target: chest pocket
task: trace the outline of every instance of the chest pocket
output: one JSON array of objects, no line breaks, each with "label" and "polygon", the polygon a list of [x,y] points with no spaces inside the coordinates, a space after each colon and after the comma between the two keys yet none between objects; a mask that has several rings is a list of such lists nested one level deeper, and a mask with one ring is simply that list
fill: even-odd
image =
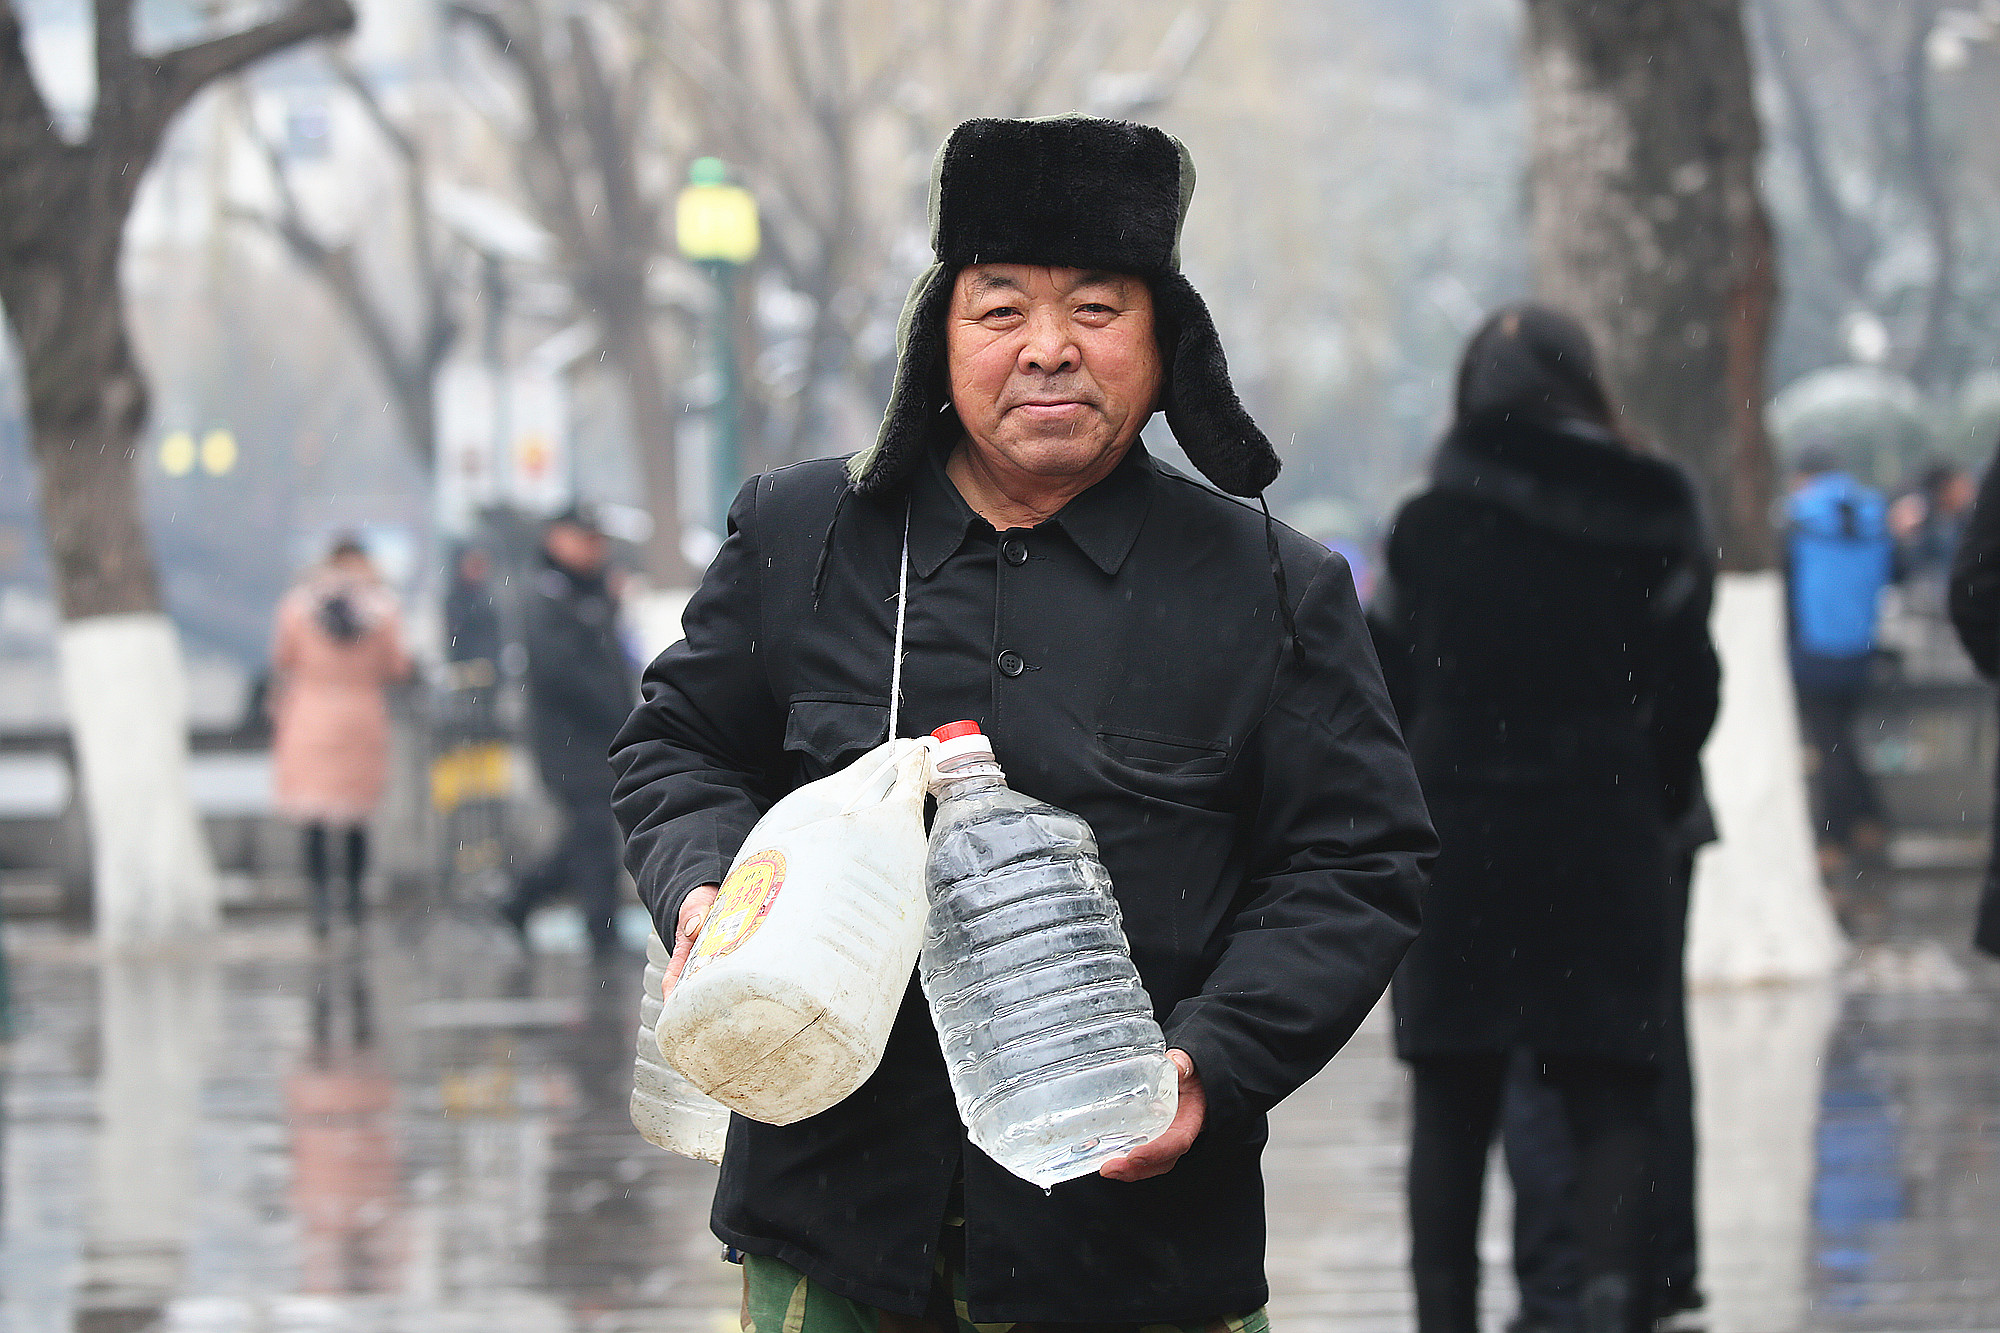
[{"label": "chest pocket", "polygon": [[1198,808],[1216,809],[1224,800],[1230,765],[1228,743],[1142,730],[1120,728],[1097,731],[1097,748],[1109,776],[1119,786],[1140,795]]},{"label": "chest pocket", "polygon": [[797,758],[802,781],[816,780],[837,770],[886,739],[888,705],[848,696],[802,696],[794,696],[788,708],[784,747]]}]

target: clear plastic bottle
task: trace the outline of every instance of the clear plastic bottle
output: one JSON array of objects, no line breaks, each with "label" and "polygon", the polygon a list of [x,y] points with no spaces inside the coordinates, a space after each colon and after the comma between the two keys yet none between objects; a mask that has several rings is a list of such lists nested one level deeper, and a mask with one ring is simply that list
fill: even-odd
[{"label": "clear plastic bottle", "polygon": [[1094,1172],[1102,1163],[1163,1132],[1176,1112],[1178,1076],[1133,963],[1093,834],[1084,819],[1011,790],[976,722],[959,722],[935,731],[932,789],[939,801],[929,840],[926,880],[931,904],[919,969],[960,1112],[973,1143],[1016,1175],[1044,1187]]},{"label": "clear plastic bottle", "polygon": [[649,1142],[671,1153],[720,1164],[728,1127],[729,1111],[699,1090],[663,1060],[655,1030],[663,1005],[664,970],[670,958],[656,932],[648,937],[630,1112],[634,1126]]}]

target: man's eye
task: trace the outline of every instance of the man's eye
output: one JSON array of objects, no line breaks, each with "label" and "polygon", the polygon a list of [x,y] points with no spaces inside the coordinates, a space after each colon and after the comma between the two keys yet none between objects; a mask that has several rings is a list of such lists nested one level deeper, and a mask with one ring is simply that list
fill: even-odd
[{"label": "man's eye", "polygon": [[1101,303],[1087,303],[1078,307],[1079,313],[1102,314],[1116,314],[1114,307]]},{"label": "man's eye", "polygon": [[986,319],[1003,319],[1017,317],[1020,312],[1015,307],[998,307],[986,312],[981,318]]}]

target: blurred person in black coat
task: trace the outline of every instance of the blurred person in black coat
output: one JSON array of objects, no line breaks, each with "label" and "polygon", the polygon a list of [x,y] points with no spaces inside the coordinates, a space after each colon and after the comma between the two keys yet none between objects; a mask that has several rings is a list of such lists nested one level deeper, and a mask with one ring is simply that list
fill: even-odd
[{"label": "blurred person in black coat", "polygon": [[564,830],[548,855],[520,877],[513,893],[500,907],[501,917],[525,938],[526,919],[539,905],[571,888],[578,894],[594,955],[601,959],[615,954],[619,835],[610,804],[614,778],[605,755],[637,699],[635,676],[618,632],[616,599],[608,583],[608,543],[591,509],[576,506],[550,521],[544,535],[541,567],[523,613],[533,750],[544,787],[561,812]]},{"label": "blurred person in black coat", "polygon": [[1371,617],[1382,665],[1443,845],[1420,935],[1394,981],[1397,1050],[1414,1071],[1414,1119],[1409,1181],[1413,1274],[1421,1333],[1472,1333],[1477,1327],[1477,1231],[1485,1171],[1511,1053],[1525,1050],[1561,1098],[1578,1155],[1575,1219],[1580,1248],[1580,1326],[1589,1333],[1647,1328],[1653,1307],[1639,1207],[1647,1192],[1656,1083],[1676,1000],[1668,945],[1676,933],[1672,829],[1696,797],[1699,753],[1717,710],[1719,669],[1706,626],[1714,578],[1692,488],[1677,467],[1639,452],[1622,434],[1582,327],[1564,314],[1527,304],[1498,311],[1470,341],[1459,373],[1455,421],[1438,452],[1430,488],[1405,506],[1393,527]]},{"label": "blurred person in black coat", "polygon": [[[1700,792],[1671,832],[1676,844],[1670,862],[1677,931],[1662,945],[1670,960],[1667,982],[1675,994],[1664,1038],[1655,1098],[1649,1265],[1654,1293],[1655,1333],[1702,1327],[1705,1298],[1700,1288],[1696,1182],[1698,1155],[1684,976],[1685,928],[1696,853],[1719,836],[1708,801]],[[1556,1333],[1575,1324],[1579,1246],[1573,1214],[1577,1171],[1576,1155],[1560,1095],[1540,1077],[1539,1061],[1528,1051],[1516,1051],[1510,1064],[1500,1130],[1514,1200],[1513,1265],[1521,1305],[1508,1333]]]},{"label": "blurred person in black coat", "polygon": [[458,551],[444,603],[447,661],[456,664],[483,662],[489,664],[481,675],[489,681],[497,676],[497,665],[503,642],[499,611],[493,594],[491,560],[483,549],[469,545]]},{"label": "blurred person in black coat", "polygon": [[[1989,463],[1956,552],[1949,583],[1948,602],[1951,619],[1965,648],[1980,673],[1990,679],[2000,676],[2000,467]],[[2000,843],[1996,843],[1986,871],[1975,929],[1975,944],[1986,952],[2000,957]],[[2000,811],[1996,811],[1995,827],[2000,827]]]},{"label": "blurred person in black coat", "polygon": [[445,682],[449,690],[441,720],[443,730],[458,737],[488,737],[496,731],[495,711],[504,641],[499,610],[494,594],[491,559],[485,550],[468,544],[457,552],[443,604],[446,670]]}]

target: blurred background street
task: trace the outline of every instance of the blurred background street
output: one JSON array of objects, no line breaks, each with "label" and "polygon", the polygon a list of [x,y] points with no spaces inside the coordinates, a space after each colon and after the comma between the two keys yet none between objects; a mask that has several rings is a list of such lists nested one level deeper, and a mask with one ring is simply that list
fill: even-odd
[{"label": "blurred background street", "polygon": [[[1214,310],[1236,389],[1285,459],[1270,511],[1349,560],[1363,602],[1375,591],[1389,516],[1421,486],[1452,411],[1454,363],[1489,311],[1532,292],[1588,325],[1635,435],[1688,470],[1715,532],[1725,704],[1707,770],[1723,839],[1703,860],[1689,940],[1705,1325],[1716,1333],[2000,1329],[2000,963],[1970,947],[2000,753],[1993,698],[1947,618],[1948,573],[2000,420],[2000,0],[341,0],[0,0],[0,959],[0,1328],[13,1333],[579,1333],[736,1328],[739,1274],[706,1229],[715,1169],[649,1147],[628,1119],[646,914],[621,880],[617,941],[586,928],[558,854],[585,805],[535,762],[530,602],[566,569],[618,676],[668,646],[745,477],[870,444],[896,367],[896,315],[931,246],[923,224],[933,150],[961,118],[1081,111],[1160,125],[1202,164],[1181,261]],[[1281,1333],[1412,1328],[1404,1190],[1410,1091],[1382,1007],[1331,1066],[1277,1111],[1269,1154],[1271,1317]],[[1797,730],[1787,649],[1788,488],[1826,474],[1827,459],[1883,509],[1861,703],[1836,745]],[[306,637],[377,645],[361,706],[318,722],[362,751],[352,802],[305,800],[278,739]],[[1507,1180],[1496,1153],[1482,1239],[1486,1327],[1516,1315]],[[1851,837],[1831,838],[1820,788],[1837,752],[1880,794]],[[573,567],[547,547],[552,522],[591,548]],[[1146,448],[1186,466],[1163,422]]]}]

